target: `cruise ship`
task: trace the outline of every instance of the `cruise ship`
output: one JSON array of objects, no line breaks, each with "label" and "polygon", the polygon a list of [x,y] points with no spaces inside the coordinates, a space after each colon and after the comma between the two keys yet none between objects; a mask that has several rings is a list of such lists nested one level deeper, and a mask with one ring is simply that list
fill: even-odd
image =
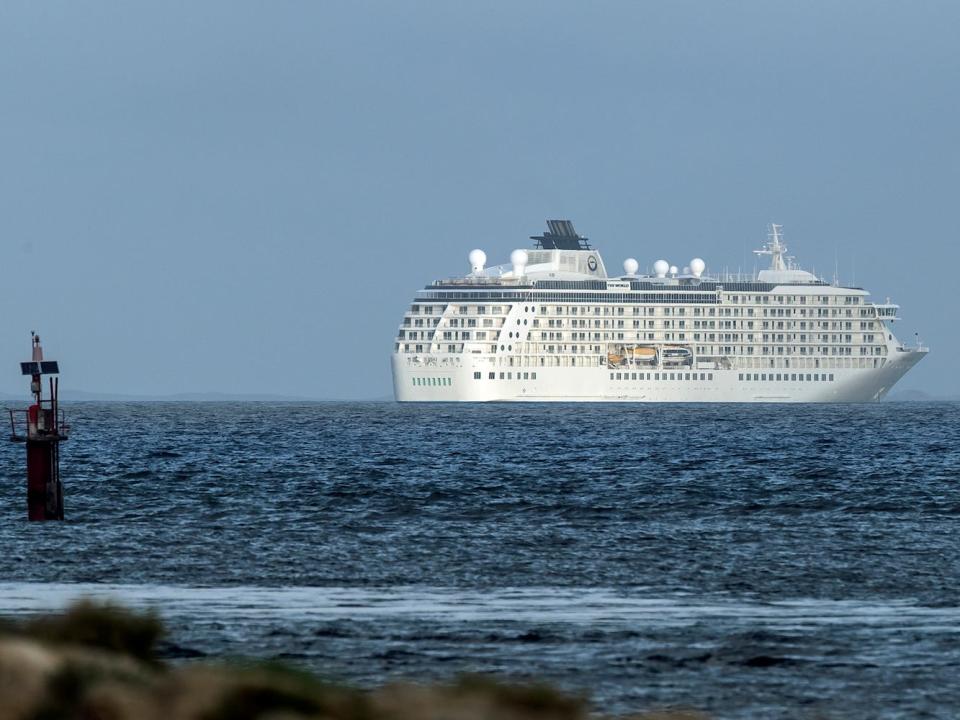
[{"label": "cruise ship", "polygon": [[899,306],[868,301],[868,291],[825,281],[796,266],[787,252],[780,225],[771,225],[766,244],[754,253],[769,259],[769,267],[753,275],[709,274],[703,259],[693,258],[682,270],[661,259],[652,264],[652,273],[640,274],[637,260],[625,259],[622,274],[609,275],[600,253],[565,220],[548,220],[546,233],[532,237],[534,248],[513,250],[508,264],[486,267],[486,254],[477,248],[469,253],[470,272],[464,276],[435,281],[417,293],[398,330],[391,358],[394,390],[397,401],[780,402],[865,402],[881,400],[901,377],[928,352],[919,342],[907,347],[892,333]]}]

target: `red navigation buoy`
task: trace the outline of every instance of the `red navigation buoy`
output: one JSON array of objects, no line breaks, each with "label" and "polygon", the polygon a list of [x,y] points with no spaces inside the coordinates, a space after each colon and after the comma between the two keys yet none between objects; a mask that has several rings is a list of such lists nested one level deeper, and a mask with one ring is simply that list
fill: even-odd
[{"label": "red navigation buoy", "polygon": [[43,399],[42,375],[58,375],[59,370],[57,361],[44,361],[40,338],[32,332],[32,360],[21,364],[22,374],[31,376],[31,391],[34,396],[34,404],[25,410],[10,410],[11,440],[25,443],[27,454],[27,503],[29,520],[62,520],[64,516],[63,505],[63,491],[59,471],[59,443],[68,439],[69,427],[58,404],[58,377],[49,377],[50,398]]}]

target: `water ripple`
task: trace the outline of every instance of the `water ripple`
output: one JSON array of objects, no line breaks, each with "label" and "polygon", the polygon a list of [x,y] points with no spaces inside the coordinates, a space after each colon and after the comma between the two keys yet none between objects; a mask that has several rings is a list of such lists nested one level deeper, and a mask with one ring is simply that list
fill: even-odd
[{"label": "water ripple", "polygon": [[78,404],[67,406],[76,434],[63,449],[67,523],[27,524],[21,446],[0,444],[0,612],[10,614],[54,607],[79,594],[115,596],[131,604],[157,605],[172,627],[168,656],[183,659],[215,654],[281,656],[351,681],[375,683],[392,676],[440,677],[467,669],[547,678],[626,711],[656,704],[691,703],[725,717],[795,717],[802,706],[811,717],[933,717],[960,704],[954,675],[960,663],[957,610],[960,605],[960,405],[943,403],[830,406],[404,406],[392,404]]}]

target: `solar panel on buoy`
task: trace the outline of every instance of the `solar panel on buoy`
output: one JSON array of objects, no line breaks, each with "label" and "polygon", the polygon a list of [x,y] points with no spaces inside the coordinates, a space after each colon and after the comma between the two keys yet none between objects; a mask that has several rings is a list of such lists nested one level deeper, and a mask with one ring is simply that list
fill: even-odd
[{"label": "solar panel on buoy", "polygon": [[22,375],[55,374],[59,374],[58,361],[29,361],[20,363]]}]

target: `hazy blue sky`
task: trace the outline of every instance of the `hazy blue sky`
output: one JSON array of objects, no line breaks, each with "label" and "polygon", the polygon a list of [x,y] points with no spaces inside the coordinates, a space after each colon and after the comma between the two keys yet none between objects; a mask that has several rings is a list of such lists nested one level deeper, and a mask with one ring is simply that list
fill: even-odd
[{"label": "hazy blue sky", "polygon": [[933,351],[899,387],[960,394],[957,202],[960,184],[960,3],[954,2],[447,2],[5,2],[0,6],[0,223],[4,301],[0,321],[0,391],[23,390],[16,363],[27,356],[30,329],[37,328],[62,364],[66,387],[126,393],[259,392],[328,397],[372,397],[390,394],[389,355],[397,325],[415,290],[438,277],[467,271],[466,253],[476,245],[501,262],[549,217],[568,217],[600,247],[610,269],[632,254],[645,267],[662,255],[679,265],[700,254],[712,269],[741,266],[771,220],[780,222],[799,262],[831,276],[836,255],[841,276],[902,304],[901,337],[918,331]]}]

